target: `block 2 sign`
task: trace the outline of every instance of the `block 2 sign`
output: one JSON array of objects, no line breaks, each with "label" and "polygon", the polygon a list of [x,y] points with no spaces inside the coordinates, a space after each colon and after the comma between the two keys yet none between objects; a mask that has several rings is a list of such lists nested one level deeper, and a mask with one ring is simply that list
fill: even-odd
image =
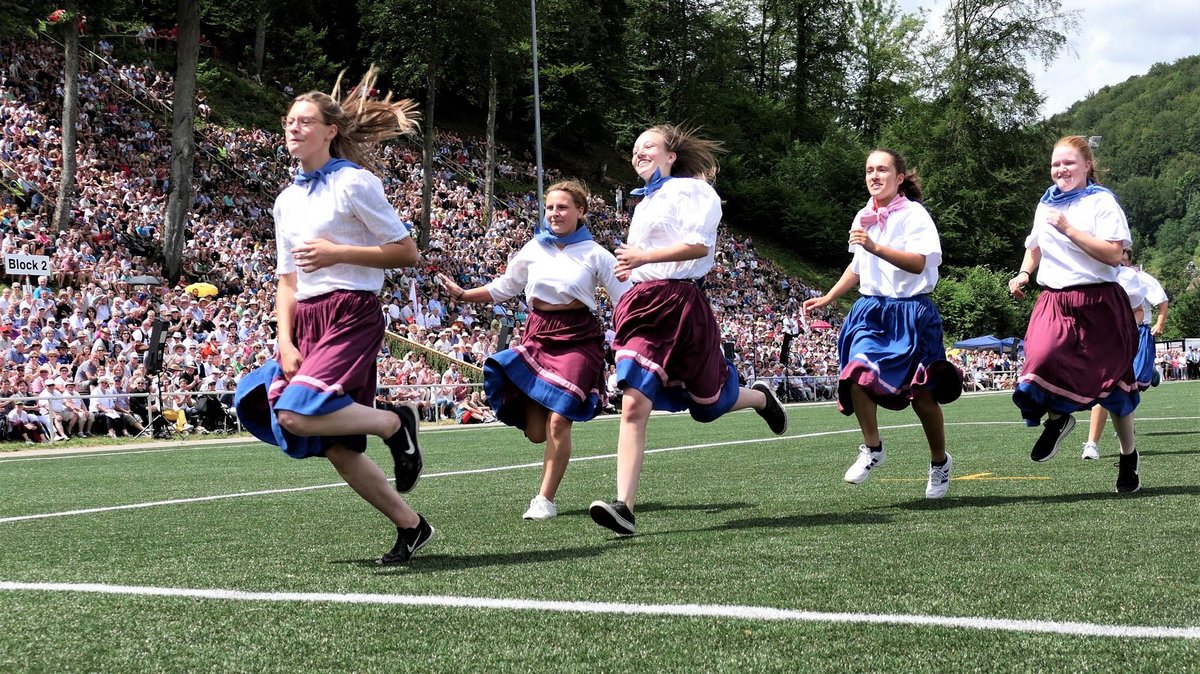
[{"label": "block 2 sign", "polygon": [[18,254],[4,254],[4,269],[7,274],[12,275],[46,276],[51,274],[50,257],[46,256]]}]

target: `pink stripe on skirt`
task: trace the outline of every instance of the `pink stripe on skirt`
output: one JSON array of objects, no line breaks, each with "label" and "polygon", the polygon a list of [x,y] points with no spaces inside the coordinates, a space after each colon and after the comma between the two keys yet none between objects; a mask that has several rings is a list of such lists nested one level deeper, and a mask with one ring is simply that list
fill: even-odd
[{"label": "pink stripe on skirt", "polygon": [[1132,365],[1138,343],[1136,328],[1125,291],[1116,283],[1081,286],[1059,290],[1044,288],[1035,305],[1025,337],[1026,361],[1019,380],[1021,384],[1032,385],[1055,397],[1075,403],[1081,409],[1117,390],[1127,392],[1137,390]]}]

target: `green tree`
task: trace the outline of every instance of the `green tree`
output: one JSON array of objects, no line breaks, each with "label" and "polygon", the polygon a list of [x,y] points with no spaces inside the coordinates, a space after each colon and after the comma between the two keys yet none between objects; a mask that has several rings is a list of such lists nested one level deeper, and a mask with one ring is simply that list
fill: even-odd
[{"label": "green tree", "polygon": [[944,333],[951,342],[987,334],[993,334],[1000,338],[1023,335],[1033,300],[1029,298],[1016,304],[1007,291],[1007,283],[1012,274],[1005,270],[994,270],[985,266],[975,266],[963,269],[951,269],[940,279],[932,297],[943,318]]},{"label": "green tree", "polygon": [[1026,66],[1027,57],[1049,62],[1060,50],[1077,14],[1061,12],[1057,0],[954,0],[944,15],[944,34],[926,55],[934,69],[928,83],[929,98],[909,99],[902,116],[883,129],[884,142],[906,153],[911,164],[921,168],[928,205],[939,227],[948,264],[967,266],[989,259],[1019,259],[1021,242],[1028,229],[1035,201],[1047,184],[1047,160],[1056,129],[1038,124],[1039,97]]},{"label": "green tree", "polygon": [[479,8],[466,0],[399,0],[392,2],[378,2],[374,0],[359,0],[363,35],[371,45],[370,56],[406,90],[424,91],[424,103],[421,112],[423,147],[423,203],[421,223],[417,231],[416,240],[420,251],[428,248],[432,226],[432,216],[435,140],[437,125],[437,105],[440,88],[452,88],[459,83],[454,80],[455,69],[451,67],[461,41],[456,38],[461,34],[475,35],[471,30],[474,16],[469,10]]},{"label": "green tree", "polygon": [[1200,335],[1200,288],[1194,288],[1174,296],[1170,301],[1168,318],[1164,333],[1164,338],[1171,339],[1181,339]]},{"label": "green tree", "polygon": [[79,87],[78,82],[80,41],[78,24],[84,21],[74,0],[66,0],[61,13],[55,12],[61,17],[53,29],[61,37],[64,50],[64,83],[62,103],[61,148],[63,161],[53,221],[55,227],[62,232],[71,227],[71,214],[75,195],[77,156],[77,123],[79,111]]},{"label": "green tree", "polygon": [[877,139],[883,123],[901,113],[901,104],[919,90],[920,64],[909,51],[924,28],[924,20],[918,15],[900,13],[894,0],[858,0],[854,3],[851,25],[854,37],[847,50],[849,124],[867,139]]}]

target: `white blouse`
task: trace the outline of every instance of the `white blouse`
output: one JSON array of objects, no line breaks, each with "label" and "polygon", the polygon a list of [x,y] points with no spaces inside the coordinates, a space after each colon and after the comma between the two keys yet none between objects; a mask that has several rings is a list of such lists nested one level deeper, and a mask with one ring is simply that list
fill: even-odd
[{"label": "white blouse", "polygon": [[1099,192],[1078,199],[1066,205],[1055,208],[1039,202],[1035,213],[1032,231],[1024,242],[1027,249],[1040,248],[1041,259],[1037,272],[1038,285],[1056,289],[1117,280],[1117,268],[1096,260],[1087,254],[1046,221],[1052,210],[1061,210],[1072,227],[1105,241],[1120,241],[1123,248],[1131,245],[1130,232],[1125,215],[1114,197],[1106,192]]},{"label": "white blouse", "polygon": [[653,195],[645,198],[636,206],[628,234],[628,245],[646,250],[662,249],[680,244],[701,244],[708,247],[708,253],[702,258],[678,262],[661,262],[645,264],[631,271],[631,281],[636,282],[665,279],[703,278],[714,265],[714,254],[718,228],[722,215],[720,198],[712,187],[704,180],[693,178],[673,178],[664,183]]},{"label": "white blouse", "polygon": [[[868,252],[858,245],[849,246],[854,255],[850,269],[859,276],[859,291],[862,295],[899,298],[906,298],[932,293],[939,279],[938,268],[942,258],[939,235],[931,216],[919,202],[910,201],[907,205],[891,214],[882,228],[878,224],[867,229],[867,235],[877,244],[902,251],[923,254],[926,258],[925,266],[921,274],[913,274],[903,270],[882,258]],[[858,222],[859,213],[855,214],[854,224]]]},{"label": "white blouse", "polygon": [[1126,292],[1130,300],[1131,309],[1135,311],[1140,307],[1143,311],[1142,324],[1150,325],[1153,309],[1168,299],[1162,286],[1154,277],[1142,270],[1132,267],[1121,266],[1118,270],[1118,276],[1117,281]]},{"label": "white blouse", "polygon": [[495,302],[500,303],[524,293],[528,300],[537,299],[550,304],[566,304],[578,299],[592,311],[596,311],[595,291],[597,287],[604,287],[614,305],[632,284],[616,280],[613,270],[616,261],[614,255],[594,241],[584,241],[568,245],[561,249],[556,245],[539,242],[535,239],[525,244],[510,260],[505,273],[485,286]]},{"label": "white blouse", "polygon": [[321,295],[335,290],[363,290],[377,293],[381,290],[385,276],[385,269],[343,263],[332,265],[310,273],[298,269],[292,254],[294,247],[310,240],[322,238],[334,243],[358,246],[376,246],[399,241],[409,236],[396,211],[385,195],[379,178],[366,169],[344,168],[328,175],[309,190],[309,186],[289,185],[276,199],[273,211],[277,244],[277,274],[297,273],[296,299],[301,300]]}]

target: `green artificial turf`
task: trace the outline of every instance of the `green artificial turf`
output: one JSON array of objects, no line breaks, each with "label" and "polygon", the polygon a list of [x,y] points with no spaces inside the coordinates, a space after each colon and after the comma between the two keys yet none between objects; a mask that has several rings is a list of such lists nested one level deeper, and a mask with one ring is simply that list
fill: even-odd
[{"label": "green artificial turf", "polygon": [[[1085,416],[1052,462],[1034,465],[1027,456],[1038,430],[1025,427],[1006,395],[967,397],[945,408],[955,479],[945,500],[928,502],[923,495],[929,453],[913,412],[880,413],[889,460],[864,485],[850,486],[840,480],[861,441],[855,423],[827,405],[791,407],[788,436],[776,439],[753,412],[740,412],[706,425],[675,414],[650,421],[647,454],[636,510],[639,535],[623,540],[594,525],[585,511],[592,500],[614,497],[616,423],[610,418],[576,426],[574,460],[558,496],[559,518],[539,523],[519,519],[538,481],[540,453],[514,429],[476,428],[423,432],[426,473],[409,500],[439,531],[435,539],[407,566],[379,568],[370,561],[393,543],[394,529],[344,485],[325,461],[294,461],[265,445],[249,443],[34,459],[0,455],[0,518],[75,513],[0,523],[0,582],[88,583],[165,588],[657,604],[733,605],[806,611],[981,618],[1200,629],[1200,384],[1175,384],[1147,392],[1137,416],[1143,490],[1133,495],[1114,494],[1116,441],[1105,431],[1100,462],[1079,459]],[[111,595],[0,589],[0,671],[411,671],[430,672],[679,671],[1195,671],[1200,658],[1198,640],[1059,635],[951,627],[481,608]],[[184,499],[181,503],[97,512],[74,511]],[[373,441],[371,454],[387,471],[392,467],[380,442]]]}]

